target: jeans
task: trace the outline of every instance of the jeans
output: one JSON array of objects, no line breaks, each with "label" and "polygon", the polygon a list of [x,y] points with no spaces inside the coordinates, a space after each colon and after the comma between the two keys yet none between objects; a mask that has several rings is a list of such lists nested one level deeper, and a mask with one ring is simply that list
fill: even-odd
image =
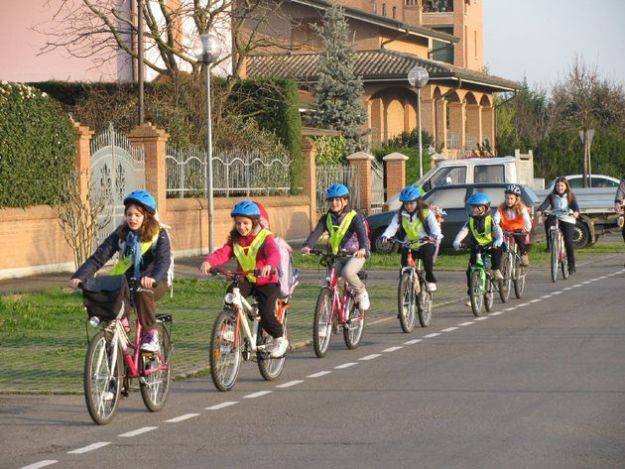
[{"label": "jeans", "polygon": [[360,294],[365,289],[365,285],[357,275],[359,271],[363,268],[367,258],[357,258],[353,257],[346,259],[339,259],[335,261],[334,266],[336,268],[337,276],[342,276],[351,286],[355,294]]},{"label": "jeans", "polygon": [[259,312],[261,318],[260,322],[261,328],[274,338],[278,338],[283,336],[283,329],[282,325],[275,316],[276,304],[280,294],[279,284],[275,283],[271,283],[259,286],[244,279],[239,285],[241,295],[245,297],[253,295],[258,304]]},{"label": "jeans", "polygon": [[[575,268],[574,240],[575,224],[566,222],[560,221],[559,226],[564,238],[565,249],[567,256],[569,269]],[[545,227],[547,235],[547,245],[549,249],[550,240],[549,233],[551,227],[555,225],[555,219],[552,217],[548,217],[545,223]]]}]

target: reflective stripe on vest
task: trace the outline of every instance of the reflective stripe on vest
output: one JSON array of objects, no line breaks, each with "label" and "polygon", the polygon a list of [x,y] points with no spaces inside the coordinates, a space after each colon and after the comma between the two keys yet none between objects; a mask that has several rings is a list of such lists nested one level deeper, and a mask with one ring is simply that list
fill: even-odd
[{"label": "reflective stripe on vest", "polygon": [[499,211],[502,221],[502,227],[507,231],[519,231],[525,229],[525,225],[523,213],[517,214],[516,218],[509,218],[506,216],[507,210],[503,210],[500,206]]},{"label": "reflective stripe on vest", "polygon": [[[132,258],[132,255],[128,255],[117,262],[111,271],[109,275],[121,275],[127,273],[128,269],[134,265],[134,262]],[[149,250],[156,241],[160,233],[160,229],[159,231],[150,241],[142,242],[140,244],[140,250],[142,257]]]},{"label": "reflective stripe on vest", "polygon": [[[405,241],[414,241],[418,239],[422,228],[423,228],[423,224],[418,216],[415,216],[415,219],[413,221],[409,221],[408,217],[402,216],[402,227],[406,234]],[[429,215],[429,210],[425,208],[422,212],[423,217],[424,221]]]},{"label": "reflective stripe on vest", "polygon": [[[242,247],[237,243],[233,243],[233,251],[236,258],[241,267],[244,272],[253,271],[256,267],[256,258],[258,252],[264,243],[267,237],[270,233],[268,230],[263,228],[256,236],[250,245],[246,247]],[[249,273],[245,276],[251,283],[256,283],[256,278],[253,273]]]},{"label": "reflective stripe on vest", "polygon": [[326,227],[329,234],[329,243],[333,254],[338,254],[341,243],[353,219],[356,217],[357,213],[355,210],[352,210],[347,213],[339,225],[334,225],[332,221],[332,215],[328,212],[326,220]]},{"label": "reflective stripe on vest", "polygon": [[493,242],[492,229],[492,215],[487,215],[485,219],[485,232],[480,233],[475,229],[475,225],[474,218],[470,216],[469,226],[471,233],[477,242],[482,246],[488,245]]}]

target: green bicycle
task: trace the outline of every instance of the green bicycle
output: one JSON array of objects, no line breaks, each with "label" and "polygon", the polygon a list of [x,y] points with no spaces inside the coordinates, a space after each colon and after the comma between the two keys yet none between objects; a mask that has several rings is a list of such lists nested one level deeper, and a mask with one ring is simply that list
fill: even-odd
[{"label": "green bicycle", "polygon": [[490,255],[486,253],[484,248],[480,246],[476,248],[476,260],[474,264],[470,266],[469,283],[470,298],[471,308],[474,316],[478,317],[482,315],[485,308],[488,313],[492,310],[494,301],[494,292],[496,288],[496,281],[489,268],[491,262]]}]

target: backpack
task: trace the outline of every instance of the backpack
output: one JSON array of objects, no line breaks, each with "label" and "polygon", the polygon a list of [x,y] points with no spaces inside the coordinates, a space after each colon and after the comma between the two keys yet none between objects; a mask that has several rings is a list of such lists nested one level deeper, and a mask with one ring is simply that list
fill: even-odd
[{"label": "backpack", "polygon": [[345,245],[345,250],[349,252],[355,252],[359,249],[363,248],[370,252],[371,235],[371,231],[369,223],[366,217],[358,209],[358,216],[362,220],[365,229],[366,237],[366,246],[360,246],[358,242],[357,232],[352,233],[352,235]]}]

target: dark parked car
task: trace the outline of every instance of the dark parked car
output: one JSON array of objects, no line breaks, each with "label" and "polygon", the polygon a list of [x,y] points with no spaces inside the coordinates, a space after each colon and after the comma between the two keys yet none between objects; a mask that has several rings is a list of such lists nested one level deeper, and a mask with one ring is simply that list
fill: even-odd
[{"label": "dark parked car", "polygon": [[[446,213],[442,227],[443,236],[442,247],[450,247],[457,234],[467,220],[466,200],[475,192],[484,192],[491,198],[493,213],[504,200],[505,187],[509,184],[499,183],[489,184],[471,184],[439,186],[428,192],[424,197],[427,202],[443,209]],[[389,224],[396,211],[390,211],[372,215],[368,217],[371,230],[371,243],[375,251],[382,252],[389,249],[379,242],[379,238]],[[530,208],[533,217],[535,206],[540,202],[534,192],[529,187],[521,185],[523,202]]]}]

